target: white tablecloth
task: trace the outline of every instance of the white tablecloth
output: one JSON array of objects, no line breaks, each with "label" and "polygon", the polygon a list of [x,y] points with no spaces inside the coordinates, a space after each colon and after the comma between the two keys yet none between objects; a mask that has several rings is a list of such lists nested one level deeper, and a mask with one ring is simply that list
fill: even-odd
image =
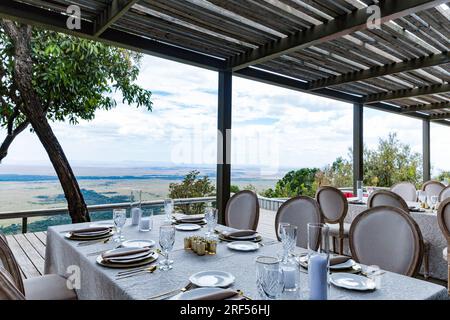
[{"label": "white tablecloth", "polygon": [[[256,252],[244,253],[233,251],[227,248],[225,243],[218,243],[217,255],[211,256],[198,256],[191,252],[183,249],[183,240],[185,236],[205,233],[205,228],[195,232],[177,232],[175,246],[170,258],[174,260],[174,268],[166,273],[158,270],[154,273],[118,280],[113,279],[119,270],[106,268],[98,265],[95,261],[96,257],[87,254],[112,247],[112,244],[98,244],[81,247],[77,246],[78,242],[65,239],[60,231],[72,229],[74,225],[65,225],[48,228],[47,239],[45,272],[65,275],[69,266],[79,266],[81,271],[81,286],[77,292],[80,299],[145,299],[153,295],[185,286],[188,282],[189,276],[196,272],[207,270],[221,270],[231,272],[236,278],[233,287],[244,291],[249,297],[257,299],[255,268],[255,257],[259,255],[276,255],[281,249],[281,245],[270,239],[263,240],[267,245],[262,247]],[[386,272],[382,277],[382,286],[379,290],[364,293],[332,287],[330,291],[331,299],[447,299],[447,289],[441,286],[392,273]],[[124,228],[124,234],[127,239],[151,239],[158,241],[158,228],[164,217],[156,216],[154,224],[154,229],[147,233],[140,233],[137,228],[129,225]],[[307,288],[308,279],[306,274],[301,273],[301,285],[303,289]],[[298,248],[299,252],[306,250]]]},{"label": "white tablecloth", "polygon": [[[410,212],[411,217],[416,221],[420,228],[424,241],[429,244],[429,262],[430,276],[437,279],[447,280],[448,274],[447,262],[442,257],[443,248],[447,247],[447,242],[442,233],[438,225],[436,212],[426,211],[428,212]],[[359,205],[349,204],[348,213],[345,220],[346,223],[351,223],[359,214],[368,208],[364,205]],[[423,274],[424,268],[422,263],[421,273]],[[407,203],[411,206],[416,203]]]}]

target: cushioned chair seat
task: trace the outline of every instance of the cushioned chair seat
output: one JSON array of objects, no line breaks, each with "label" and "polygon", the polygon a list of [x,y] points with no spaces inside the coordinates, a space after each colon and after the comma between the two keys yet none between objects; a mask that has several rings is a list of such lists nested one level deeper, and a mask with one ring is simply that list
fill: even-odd
[{"label": "cushioned chair seat", "polygon": [[76,300],[77,296],[74,290],[68,289],[66,283],[66,279],[58,275],[54,274],[50,274],[37,277],[31,278],[24,280],[25,296],[26,300]]},{"label": "cushioned chair seat", "polygon": [[[329,227],[329,234],[332,236],[339,236],[339,224],[328,224],[327,222],[327,226]],[[345,223],[343,224],[344,230],[344,237],[348,237],[350,229],[351,224],[347,223]]]},{"label": "cushioned chair seat", "polygon": [[443,251],[443,256],[446,261],[447,261],[448,254],[447,251],[448,253],[448,248],[445,248]]}]

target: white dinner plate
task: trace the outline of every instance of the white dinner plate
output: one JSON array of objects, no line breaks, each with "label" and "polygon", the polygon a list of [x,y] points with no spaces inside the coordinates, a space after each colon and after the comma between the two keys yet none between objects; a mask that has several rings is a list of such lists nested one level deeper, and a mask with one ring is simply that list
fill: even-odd
[{"label": "white dinner plate", "polygon": [[193,231],[201,229],[201,226],[197,224],[189,224],[185,223],[183,224],[179,224],[175,226],[175,229],[181,231]]},{"label": "white dinner plate", "polygon": [[155,245],[155,241],[153,240],[143,240],[138,239],[134,240],[127,240],[123,242],[122,241],[121,247],[128,248],[132,247],[143,248],[149,248],[154,246]]},{"label": "white dinner plate", "polygon": [[247,241],[235,241],[227,244],[227,247],[234,250],[239,251],[245,251],[245,252],[249,251],[253,251],[258,250],[260,246],[258,243]]},{"label": "white dinner plate", "polygon": [[[126,263],[137,262],[148,258],[153,254],[152,250],[147,252],[143,252],[124,256],[120,256],[113,258],[109,259],[108,262],[115,263]],[[119,248],[111,250],[104,252],[106,253],[115,252],[119,253],[123,251],[127,251],[131,249],[132,248]],[[139,248],[134,248],[137,249],[141,249]]]},{"label": "white dinner plate", "polygon": [[375,282],[371,279],[360,275],[348,273],[335,273],[330,275],[330,282],[335,286],[351,290],[363,291],[374,290],[376,287]]},{"label": "white dinner plate", "polygon": [[352,259],[350,259],[346,261],[346,262],[334,265],[330,265],[330,269],[335,270],[345,269],[349,269],[353,267],[357,263]]},{"label": "white dinner plate", "polygon": [[89,227],[105,227],[114,228],[115,226],[113,222],[105,221],[100,221],[98,222],[94,222],[89,225]]},{"label": "white dinner plate", "polygon": [[234,282],[235,278],[232,274],[222,271],[217,271],[213,270],[211,271],[205,271],[199,272],[193,275],[189,278],[190,282],[199,287],[228,287]]},{"label": "white dinner plate", "polygon": [[[170,298],[169,300],[192,300],[202,296],[217,293],[224,290],[225,289],[219,288],[203,287],[205,288],[197,288],[181,293],[178,294]],[[237,299],[233,297],[227,300],[241,300],[242,296],[236,295]]]}]

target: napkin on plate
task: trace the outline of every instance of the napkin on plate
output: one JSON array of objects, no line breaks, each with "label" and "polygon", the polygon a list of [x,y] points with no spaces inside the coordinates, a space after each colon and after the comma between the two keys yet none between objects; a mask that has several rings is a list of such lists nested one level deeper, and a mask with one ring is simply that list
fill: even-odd
[{"label": "napkin on plate", "polygon": [[91,227],[80,229],[75,230],[71,231],[71,234],[74,235],[87,235],[91,234],[94,235],[98,234],[105,233],[109,232],[111,229],[110,227],[103,227],[99,226],[101,227]]},{"label": "napkin on plate", "polygon": [[228,289],[223,290],[207,294],[202,294],[194,297],[192,300],[224,300],[230,298],[236,297],[239,293],[236,291]]},{"label": "napkin on plate", "polygon": [[133,255],[141,253],[148,253],[152,250],[149,248],[128,248],[130,249],[125,249],[115,250],[108,252],[104,252],[101,257],[105,260],[113,259],[115,258]]},{"label": "napkin on plate", "polygon": [[330,257],[330,266],[333,266],[339,264],[344,263],[351,259],[351,257],[339,255],[337,256]]},{"label": "napkin on plate", "polygon": [[257,232],[253,230],[240,230],[236,231],[225,231],[221,233],[226,237],[231,238],[244,238],[253,237],[251,236],[255,237],[257,236]]}]

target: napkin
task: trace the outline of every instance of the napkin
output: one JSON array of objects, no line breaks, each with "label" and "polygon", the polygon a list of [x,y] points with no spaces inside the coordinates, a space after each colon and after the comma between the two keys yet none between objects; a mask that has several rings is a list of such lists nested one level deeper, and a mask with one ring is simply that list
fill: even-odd
[{"label": "napkin", "polygon": [[246,237],[255,236],[256,238],[257,232],[253,230],[239,230],[237,231],[224,231],[223,234],[224,236],[229,237],[238,238],[242,237]]},{"label": "napkin", "polygon": [[344,263],[351,259],[351,257],[344,256],[338,255],[340,256],[334,256],[330,258],[330,266],[333,266],[339,264]]},{"label": "napkin", "polygon": [[119,250],[115,250],[108,252],[103,253],[102,256],[103,259],[106,260],[115,258],[120,257],[142,253],[148,253],[152,250],[149,248],[129,248],[131,249],[122,250],[124,249]]},{"label": "napkin", "polygon": [[95,233],[95,234],[103,232],[108,232],[112,229],[109,227],[89,227],[87,228],[79,229],[71,231],[71,232],[73,235],[84,234]]},{"label": "napkin", "polygon": [[235,290],[225,289],[220,291],[212,293],[199,295],[191,299],[194,300],[222,300],[234,297],[239,294]]}]

